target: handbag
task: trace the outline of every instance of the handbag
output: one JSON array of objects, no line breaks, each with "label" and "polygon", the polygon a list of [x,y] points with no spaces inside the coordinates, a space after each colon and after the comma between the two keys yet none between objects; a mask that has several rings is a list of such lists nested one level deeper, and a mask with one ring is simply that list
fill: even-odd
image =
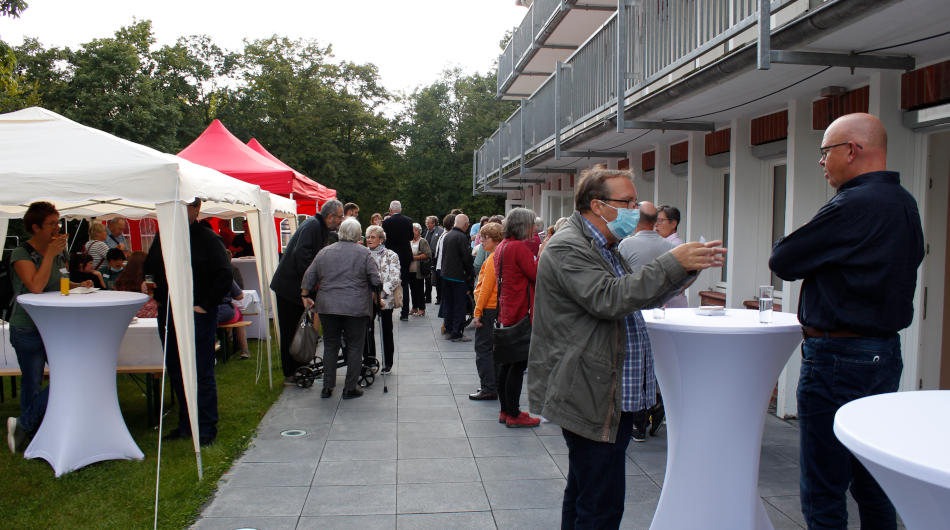
[{"label": "handbag", "polygon": [[[500,318],[495,321],[492,333],[492,355],[496,364],[509,364],[517,362],[526,361],[528,358],[532,328],[531,315],[531,307],[523,318],[513,325],[504,327],[500,322]],[[502,279],[504,246],[500,251],[499,258],[499,265],[497,273],[497,293],[498,316],[502,314]],[[527,294],[530,298],[530,287],[528,287]]]},{"label": "handbag", "polygon": [[393,295],[393,308],[401,308],[403,304],[403,291],[400,283],[395,289]]},{"label": "handbag", "polygon": [[309,363],[315,358],[320,336],[314,325],[314,317],[313,312],[309,310],[305,310],[300,319],[290,346],[290,355],[294,361],[305,364]]}]

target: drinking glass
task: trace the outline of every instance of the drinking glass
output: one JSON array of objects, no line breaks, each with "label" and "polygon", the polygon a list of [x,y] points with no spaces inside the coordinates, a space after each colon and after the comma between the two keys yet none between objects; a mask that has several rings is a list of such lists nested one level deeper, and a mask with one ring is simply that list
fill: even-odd
[{"label": "drinking glass", "polygon": [[70,281],[68,273],[62,273],[60,281],[60,291],[61,295],[65,296],[69,296],[70,285]]},{"label": "drinking glass", "polygon": [[769,285],[764,285],[759,287],[758,301],[759,307],[759,319],[760,323],[772,323],[773,295],[773,286]]}]

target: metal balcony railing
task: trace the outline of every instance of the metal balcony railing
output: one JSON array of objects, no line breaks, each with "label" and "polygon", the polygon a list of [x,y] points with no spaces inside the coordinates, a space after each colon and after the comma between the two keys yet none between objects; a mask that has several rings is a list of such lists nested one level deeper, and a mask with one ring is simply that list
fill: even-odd
[{"label": "metal balcony railing", "polygon": [[[623,21],[617,12],[569,58],[560,72],[548,78],[484,143],[474,156],[474,187],[481,192],[510,165],[527,155],[552,146],[557,128],[569,130],[617,105],[617,80],[618,24],[622,24],[627,36],[624,91],[625,98],[690,64],[714,47],[726,45],[727,52],[748,42],[729,43],[730,39],[757,25],[758,0],[649,0],[623,10]],[[510,76],[532,41],[518,34],[538,31],[538,16],[550,15],[562,3],[558,0],[536,0],[502,56],[498,74],[500,88],[504,76]],[[791,4],[795,0],[772,0],[772,14]],[[555,114],[555,96],[558,110]]]},{"label": "metal balcony railing", "polygon": [[566,8],[561,0],[534,0],[520,25],[514,29],[511,39],[499,58],[497,82],[498,92],[500,94],[519,68],[528,58],[529,53],[537,49],[537,41],[540,33],[555,12]]}]

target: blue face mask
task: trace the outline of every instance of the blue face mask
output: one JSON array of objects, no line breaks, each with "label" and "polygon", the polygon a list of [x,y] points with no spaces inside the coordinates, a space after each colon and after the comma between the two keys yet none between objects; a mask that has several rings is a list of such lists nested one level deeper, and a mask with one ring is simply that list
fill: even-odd
[{"label": "blue face mask", "polygon": [[621,240],[634,233],[637,225],[639,221],[640,213],[639,209],[621,208],[616,208],[602,201],[599,202],[617,211],[617,218],[613,221],[608,221],[601,216],[607,225],[608,230],[616,237]]}]

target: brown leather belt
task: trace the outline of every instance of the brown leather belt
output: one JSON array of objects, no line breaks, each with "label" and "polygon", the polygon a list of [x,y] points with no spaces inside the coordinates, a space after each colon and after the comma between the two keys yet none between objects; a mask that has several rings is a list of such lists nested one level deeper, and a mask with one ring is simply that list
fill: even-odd
[{"label": "brown leather belt", "polygon": [[823,330],[809,326],[802,326],[802,333],[804,338],[850,338],[863,337],[863,335],[845,329],[831,330]]}]

